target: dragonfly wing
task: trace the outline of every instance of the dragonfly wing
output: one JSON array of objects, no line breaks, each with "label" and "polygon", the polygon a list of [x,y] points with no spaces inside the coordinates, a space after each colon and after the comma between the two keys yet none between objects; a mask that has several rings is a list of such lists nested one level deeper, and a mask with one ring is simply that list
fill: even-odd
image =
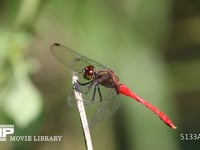
[{"label": "dragonfly wing", "polygon": [[90,128],[94,128],[92,127],[96,126],[97,123],[101,122],[106,119],[110,117],[111,115],[112,117],[112,114],[116,112],[119,107],[119,103],[118,96],[116,96],[116,93],[112,99],[104,99],[95,112],[92,117],[89,123]]},{"label": "dragonfly wing", "polygon": [[93,60],[81,55],[73,50],[65,46],[58,43],[55,43],[51,45],[50,49],[54,56],[62,63],[69,68],[77,72],[83,71],[82,70],[83,68],[89,65],[93,65],[96,68],[101,68],[103,69],[108,68],[103,65]]},{"label": "dragonfly wing", "polygon": [[[91,99],[93,95],[94,86],[90,91],[90,92],[86,94],[82,94],[83,98],[83,102],[85,106],[90,106],[94,108],[93,106],[97,107],[97,108],[92,115],[92,116],[89,123],[90,128],[93,128],[98,123],[108,118],[114,113],[116,112],[116,111],[119,107],[119,97],[114,89],[110,89],[102,87],[101,86],[102,101],[101,101],[99,96],[97,92],[94,100]],[[72,92],[68,97],[68,105],[71,106],[76,106],[76,99],[74,93]]]},{"label": "dragonfly wing", "polygon": [[[68,106],[73,107],[77,105],[76,101],[77,101],[75,97],[74,92],[72,92],[68,95],[67,100],[67,102]],[[85,106],[90,106],[94,104],[98,104],[101,103],[100,100],[95,99],[94,101],[93,101],[89,99],[84,99],[82,100]]]}]

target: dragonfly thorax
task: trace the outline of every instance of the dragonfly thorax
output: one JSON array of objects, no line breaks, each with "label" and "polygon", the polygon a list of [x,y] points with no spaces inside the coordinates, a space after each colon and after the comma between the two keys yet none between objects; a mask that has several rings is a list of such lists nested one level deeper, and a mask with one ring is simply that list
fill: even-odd
[{"label": "dragonfly thorax", "polygon": [[83,71],[82,71],[84,79],[88,80],[92,80],[95,76],[95,70],[94,66],[90,65],[85,67],[84,67]]}]

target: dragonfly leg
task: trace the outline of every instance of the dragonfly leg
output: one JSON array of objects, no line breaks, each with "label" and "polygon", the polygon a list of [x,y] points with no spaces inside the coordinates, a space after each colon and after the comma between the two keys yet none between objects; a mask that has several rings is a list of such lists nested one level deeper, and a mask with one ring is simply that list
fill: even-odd
[{"label": "dragonfly leg", "polygon": [[100,99],[100,103],[102,101],[102,97],[100,88],[98,84],[96,85]]},{"label": "dragonfly leg", "polygon": [[[101,92],[99,85],[100,84],[95,84],[94,91],[93,92],[92,101],[94,101],[96,93],[96,89],[97,89],[100,100],[101,101],[102,101],[102,97]],[[91,81],[85,83],[81,83],[78,81],[77,81],[79,85],[84,86],[90,84],[88,87],[87,91],[83,93],[86,94],[90,91],[90,90],[94,83],[94,81],[93,83],[91,79]]]},{"label": "dragonfly leg", "polygon": [[91,80],[87,82],[83,83],[82,83],[77,80],[78,84],[82,86],[84,86],[89,84],[93,81]]},{"label": "dragonfly leg", "polygon": [[96,88],[97,90],[99,95],[100,101],[101,102],[102,101],[102,97],[99,85],[97,83],[94,88],[93,96],[92,99],[93,102],[96,95]]},{"label": "dragonfly leg", "polygon": [[95,85],[92,98],[92,100],[93,102],[96,94],[96,91],[97,85]]},{"label": "dragonfly leg", "polygon": [[93,80],[90,81],[85,83],[82,83],[78,81],[77,82],[79,85],[84,86],[90,84],[87,89],[87,91],[81,93],[87,94],[88,94],[88,93],[93,85],[95,83],[91,81]]},{"label": "dragonfly leg", "polygon": [[78,84],[77,82],[73,84],[72,88],[78,91],[78,92],[82,92],[80,91],[80,87],[79,82]]}]

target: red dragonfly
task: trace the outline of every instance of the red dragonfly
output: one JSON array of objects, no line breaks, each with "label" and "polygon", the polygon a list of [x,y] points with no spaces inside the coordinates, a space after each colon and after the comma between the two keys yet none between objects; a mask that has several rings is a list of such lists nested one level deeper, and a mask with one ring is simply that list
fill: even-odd
[{"label": "red dragonfly", "polygon": [[[93,60],[81,55],[73,50],[58,43],[55,43],[51,45],[50,49],[55,57],[61,62],[74,71],[82,77],[82,81],[87,80],[87,82],[82,82],[78,81],[78,83],[80,87],[84,87],[83,90],[84,90],[83,94],[88,95],[86,94],[91,93],[93,94],[89,94],[90,99],[89,102],[93,103],[96,98],[96,94],[98,94],[99,100],[99,102],[102,102],[103,104],[100,106],[96,112],[93,117],[96,123],[97,122],[101,120],[105,111],[102,107],[108,107],[107,109],[111,108],[113,112],[117,110],[117,106],[107,106],[108,104],[107,103],[115,105],[115,103],[113,103],[109,102],[113,95],[109,94],[111,98],[108,98],[108,96],[104,97],[102,93],[101,91],[103,86],[106,90],[112,89],[113,91],[114,89],[115,95],[117,95],[121,94],[129,97],[137,101],[148,108],[149,109],[153,112],[167,125],[173,129],[177,128],[173,123],[168,117],[167,115],[162,112],[157,108],[137,95],[133,92],[125,85],[119,82],[119,78],[118,77],[112,70],[97,62]],[[105,99],[106,103],[103,103],[104,102],[104,98],[109,99],[109,101]]]}]

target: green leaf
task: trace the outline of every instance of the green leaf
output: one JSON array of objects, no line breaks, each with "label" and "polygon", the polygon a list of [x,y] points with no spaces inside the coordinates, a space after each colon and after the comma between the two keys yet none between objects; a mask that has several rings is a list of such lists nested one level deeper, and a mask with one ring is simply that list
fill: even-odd
[{"label": "green leaf", "polygon": [[25,78],[18,80],[16,84],[14,84],[14,86],[10,91],[9,96],[8,94],[4,102],[4,107],[3,107],[5,112],[9,117],[13,119],[17,126],[22,127],[22,128],[26,127],[33,121],[38,118],[41,113],[42,109],[42,99],[39,93],[28,78]]}]

